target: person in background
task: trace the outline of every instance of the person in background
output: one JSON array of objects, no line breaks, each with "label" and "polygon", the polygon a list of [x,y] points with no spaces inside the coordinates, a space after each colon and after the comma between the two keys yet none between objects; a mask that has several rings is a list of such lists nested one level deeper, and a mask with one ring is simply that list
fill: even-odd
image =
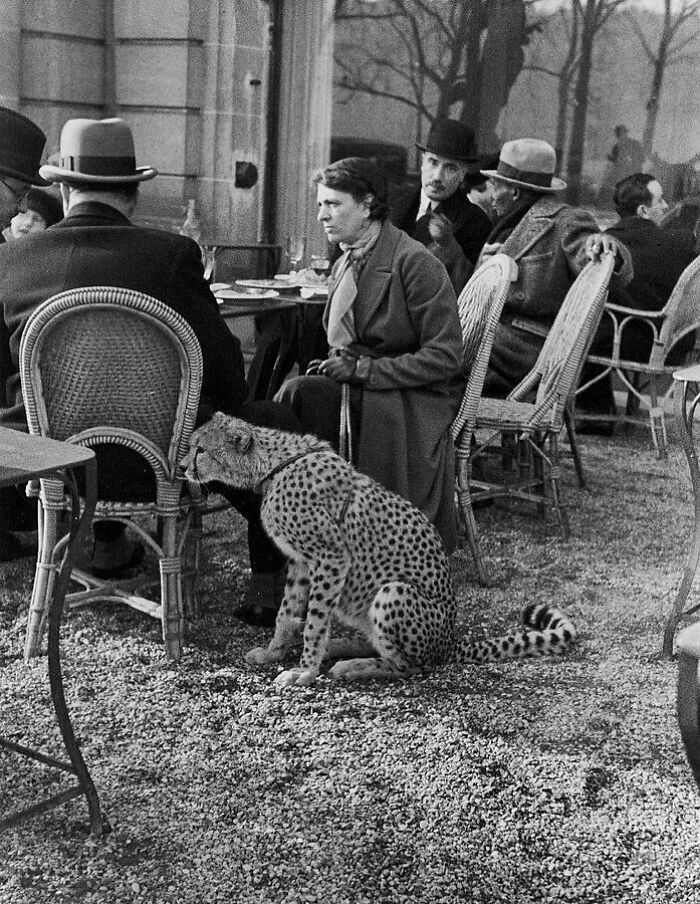
[{"label": "person in background", "polygon": [[343,253],[333,267],[324,319],[330,351],[328,358],[320,363],[318,375],[295,377],[285,383],[275,398],[290,405],[306,430],[338,448],[342,384],[349,384],[354,458],[356,468],[414,503],[435,525],[449,554],[455,549],[454,458],[450,427],[459,405],[464,384],[461,376],[462,342],[455,294],[444,267],[426,248],[388,221],[387,182],[379,169],[366,158],[345,158],[322,169],[313,177],[317,188],[318,217],[330,242],[338,242]]},{"label": "person in background", "polygon": [[570,287],[587,262],[605,251],[612,251],[619,257],[616,266],[620,279],[627,281],[632,277],[629,252],[612,237],[601,233],[591,214],[586,210],[569,206],[556,196],[567,184],[555,176],[556,155],[552,145],[534,137],[505,142],[496,169],[483,171],[493,182],[493,204],[496,221],[482,252],[482,259],[501,251],[513,258],[518,266],[518,277],[509,287],[503,311],[496,332],[484,388],[485,396],[505,397],[534,366],[547,334]]},{"label": "person in background", "polygon": [[490,220],[483,210],[467,198],[464,184],[467,174],[478,172],[479,164],[473,132],[468,126],[456,120],[442,119],[433,123],[425,145],[417,145],[422,152],[421,169],[421,188],[400,195],[392,200],[389,217],[392,223],[428,248],[446,267],[455,291],[458,295],[473,271],[481,249],[491,228]]},{"label": "person in background", "polygon": [[[610,287],[610,301],[622,306],[647,311],[660,311],[667,302],[680,275],[695,256],[692,239],[688,235],[683,242],[677,233],[670,233],[661,228],[668,210],[661,185],[653,174],[636,172],[620,180],[615,187],[613,201],[620,219],[605,231],[608,236],[624,244],[631,256],[634,277],[625,285],[615,284]],[[577,398],[577,408],[585,413],[616,414],[611,378],[609,374],[581,392]],[[653,338],[650,330],[640,322],[628,324],[623,330],[620,353],[623,359],[638,361],[648,360]],[[612,324],[609,316],[604,316],[594,341],[592,352],[606,355],[612,352]],[[580,432],[612,434],[614,422],[585,421],[578,428]],[[601,370],[596,365],[586,365],[580,381],[583,385]],[[693,344],[692,335],[687,343],[679,342],[676,352],[680,363],[684,351]]]},{"label": "person in background", "polygon": [[[494,217],[494,213],[492,201],[493,189],[493,182],[480,172],[473,174],[467,174],[464,181],[467,197],[471,203],[476,205],[482,209],[492,223]],[[485,170],[492,170],[496,168],[498,164],[498,156],[485,159],[483,166]]]},{"label": "person in background", "polygon": [[[59,163],[41,167],[41,176],[60,185],[65,218],[46,230],[0,247],[0,295],[10,342],[0,349],[0,357],[8,371],[6,388],[7,406],[0,410],[0,425],[26,431],[27,426],[19,375],[19,347],[27,321],[39,304],[59,292],[76,287],[110,285],[134,290],[163,301],[187,321],[199,340],[203,359],[203,377],[197,423],[204,423],[217,409],[261,425],[292,430],[299,426],[291,413],[272,402],[245,403],[244,364],[239,340],[228,330],[204,276],[200,249],[195,241],[168,231],[134,226],[130,220],[136,209],[140,183],[157,177],[155,167],[137,166],[132,132],[121,118],[100,119],[71,119],[62,127]],[[244,617],[255,617],[256,609],[282,597],[286,560],[263,531],[259,517],[261,496],[217,487],[247,519],[252,575]],[[154,497],[153,475],[138,454],[122,446],[109,444],[96,449],[100,498],[129,501],[149,501]],[[100,522],[94,526],[95,547],[88,567],[100,577],[118,577],[137,563],[143,551],[125,537],[122,523]],[[10,532],[19,524],[15,513],[0,496],[0,522],[6,558],[11,558],[16,539]]]},{"label": "person in background", "polygon": [[[32,185],[47,185],[38,172],[46,140],[46,136],[39,126],[26,117],[6,107],[0,107],[0,244],[5,242],[4,230],[9,229],[11,219],[16,215],[20,199]],[[3,532],[0,523],[0,561],[20,553],[20,544],[8,534]],[[10,368],[9,360],[0,354],[0,406],[6,405],[5,388]],[[26,512],[24,489],[12,487],[3,492],[11,501],[18,500],[18,508]],[[0,316],[0,348],[6,347],[9,341],[5,320]],[[34,506],[28,514],[23,527],[30,530],[36,528],[36,512]]]},{"label": "person in background", "polygon": [[2,230],[0,241],[13,241],[44,230],[58,222],[63,216],[63,209],[60,199],[55,195],[37,188],[32,188],[18,201],[18,211],[11,220],[9,226]]}]

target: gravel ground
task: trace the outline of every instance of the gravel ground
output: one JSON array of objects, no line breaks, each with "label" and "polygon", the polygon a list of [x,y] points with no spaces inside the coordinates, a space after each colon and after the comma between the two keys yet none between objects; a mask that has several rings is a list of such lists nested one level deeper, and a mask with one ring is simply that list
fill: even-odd
[{"label": "gravel ground", "polygon": [[[474,633],[507,629],[528,600],[549,600],[563,607],[577,623],[581,639],[567,658],[459,668],[452,666],[407,681],[346,686],[322,678],[315,688],[273,692],[270,674],[247,669],[243,653],[266,640],[270,632],[240,624],[229,615],[246,588],[245,546],[239,517],[229,511],[209,519],[203,579],[204,614],[192,627],[185,657],[178,666],[164,661],[157,622],[129,609],[104,606],[73,612],[64,623],[62,645],[67,696],[73,721],[112,830],[102,841],[87,836],[85,807],[80,798],[1,835],[0,900],[3,904],[231,903],[236,904],[400,904],[573,902],[700,903],[700,797],[691,781],[675,721],[675,665],[659,658],[663,623],[679,581],[691,519],[691,496],[684,457],[674,446],[667,461],[656,460],[643,433],[612,439],[581,439],[593,491],[579,491],[570,473],[566,479],[573,539],[562,544],[551,516],[546,523],[498,506],[480,514],[489,565],[501,574],[500,586],[485,590],[474,585],[468,552],[458,551],[454,564],[462,630]],[[21,651],[33,561],[0,566],[0,726],[4,736],[57,753],[60,748],[49,702],[45,659],[23,665]],[[66,786],[58,772],[0,751],[0,811]]]}]

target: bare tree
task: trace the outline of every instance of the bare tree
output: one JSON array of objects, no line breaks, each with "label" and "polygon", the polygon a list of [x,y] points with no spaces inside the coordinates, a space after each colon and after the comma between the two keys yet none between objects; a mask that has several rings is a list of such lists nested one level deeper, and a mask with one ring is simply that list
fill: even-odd
[{"label": "bare tree", "polygon": [[595,40],[598,35],[611,18],[628,0],[572,0],[572,6],[577,6],[580,17],[579,53],[574,91],[572,126],[569,139],[567,159],[567,178],[569,185],[569,200],[573,203],[578,203],[580,199],[581,179],[585,146],[585,136]]},{"label": "bare tree", "polygon": [[355,22],[364,26],[361,38],[337,43],[336,64],[340,73],[339,85],[351,94],[360,93],[392,99],[417,110],[420,118],[428,122],[450,115],[453,107],[457,108],[456,116],[474,128],[481,148],[492,150],[496,145],[495,129],[501,111],[507,102],[510,91],[523,65],[523,48],[533,30],[539,27],[538,19],[528,22],[527,9],[535,4],[537,0],[381,0],[370,5],[352,0],[337,0],[336,22]]},{"label": "bare tree", "polygon": [[[672,0],[665,0],[661,30],[655,50],[645,35],[639,20],[639,15],[628,11],[627,15],[631,25],[639,40],[644,52],[652,65],[652,81],[646,107],[646,119],[642,139],[642,146],[648,156],[652,151],[664,77],[668,67],[688,56],[684,52],[689,45],[697,40],[700,33],[700,25],[697,21],[697,14],[700,9],[700,0],[681,0],[674,13]],[[696,19],[696,28],[681,37],[682,30],[692,19]]]}]

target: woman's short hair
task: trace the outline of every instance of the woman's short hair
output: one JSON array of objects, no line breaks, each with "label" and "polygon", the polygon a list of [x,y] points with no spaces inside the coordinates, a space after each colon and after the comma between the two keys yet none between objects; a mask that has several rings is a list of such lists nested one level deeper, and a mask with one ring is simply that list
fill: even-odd
[{"label": "woman's short hair", "polygon": [[27,210],[31,210],[39,214],[43,218],[46,223],[47,227],[53,225],[63,218],[63,210],[62,203],[59,196],[53,193],[32,187],[26,193],[19,201],[18,208],[20,212],[27,212]]},{"label": "woman's short hair", "polygon": [[615,187],[613,198],[613,202],[617,212],[621,216],[631,216],[636,215],[638,207],[642,205],[648,205],[652,200],[652,195],[648,187],[649,183],[656,181],[654,176],[647,173],[637,172],[626,177],[619,181]]},{"label": "woman's short hair", "polygon": [[349,157],[337,161],[316,171],[311,181],[315,186],[320,185],[350,194],[356,202],[360,203],[369,195],[373,196],[369,206],[369,216],[371,220],[385,220],[389,212],[388,197],[388,187],[386,179],[379,167],[369,159],[358,157]]}]

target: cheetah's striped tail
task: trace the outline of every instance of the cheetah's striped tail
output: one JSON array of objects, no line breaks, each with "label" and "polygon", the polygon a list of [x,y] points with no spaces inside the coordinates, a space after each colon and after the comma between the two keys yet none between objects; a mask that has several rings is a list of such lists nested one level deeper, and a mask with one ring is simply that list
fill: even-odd
[{"label": "cheetah's striped tail", "polygon": [[528,605],[522,610],[521,617],[523,628],[495,638],[488,638],[481,640],[465,640],[457,644],[454,660],[460,662],[492,662],[508,659],[558,654],[567,652],[576,638],[576,628],[564,613],[546,604],[533,604]]}]

